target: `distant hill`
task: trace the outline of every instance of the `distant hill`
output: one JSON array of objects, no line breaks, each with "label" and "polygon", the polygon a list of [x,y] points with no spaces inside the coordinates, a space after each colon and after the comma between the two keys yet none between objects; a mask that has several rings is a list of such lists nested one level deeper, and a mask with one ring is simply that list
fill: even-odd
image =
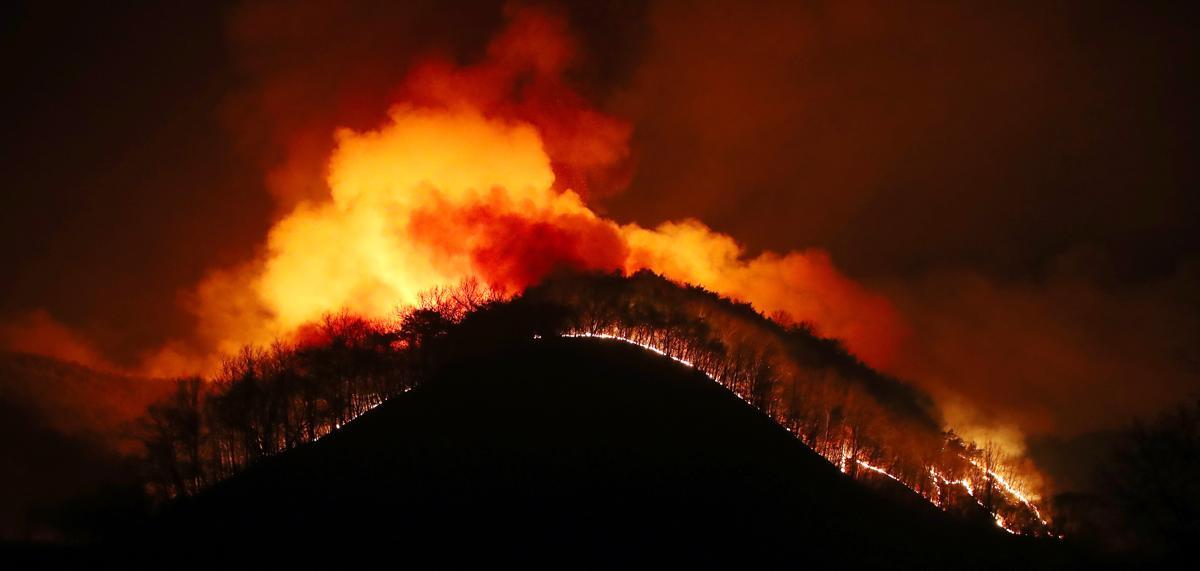
[{"label": "distant hill", "polygon": [[614,341],[548,338],[520,341],[462,354],[429,382],[384,404],[323,439],[261,461],[237,475],[171,507],[131,543],[113,545],[114,554],[187,554],[188,560],[265,558],[290,561],[330,555],[347,562],[385,557],[390,566],[425,560],[491,562],[507,559],[536,559],[569,567],[590,563],[625,565],[656,559],[675,565],[779,562],[790,567],[879,565],[888,568],[1062,568],[1064,555],[1055,542],[1010,536],[992,526],[963,524],[899,487],[880,493],[848,478],[774,422],[698,372],[651,353]]},{"label": "distant hill", "polygon": [[42,520],[68,500],[97,492],[102,486],[131,483],[136,466],[131,466],[127,456],[136,450],[136,444],[128,435],[128,426],[144,413],[149,403],[163,396],[171,386],[166,382],[98,371],[78,364],[32,354],[0,352],[0,454],[4,467],[0,472],[0,540],[27,539],[52,539],[54,531]]}]

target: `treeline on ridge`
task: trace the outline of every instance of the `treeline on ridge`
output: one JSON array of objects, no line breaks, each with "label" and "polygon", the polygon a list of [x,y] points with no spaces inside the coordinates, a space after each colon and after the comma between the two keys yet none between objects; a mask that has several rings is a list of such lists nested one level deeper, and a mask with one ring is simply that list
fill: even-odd
[{"label": "treeline on ridge", "polygon": [[425,293],[416,306],[399,309],[390,320],[370,320],[345,312],[327,315],[289,340],[264,348],[249,347],[226,360],[222,372],[211,379],[181,379],[169,397],[151,406],[141,425],[150,492],[162,499],[193,494],[262,458],[317,439],[392,397],[432,379],[442,364],[463,357],[475,348],[564,334],[612,335],[655,348],[689,362],[794,433],[800,440],[852,476],[872,476],[863,464],[880,468],[943,508],[984,509],[1020,531],[1045,531],[1036,513],[1000,489],[993,473],[1005,469],[995,448],[977,448],[945,430],[935,407],[925,393],[860,363],[837,341],[819,337],[812,327],[779,314],[768,320],[747,304],[735,302],[698,287],[679,285],[646,270],[633,274],[560,274],[513,298],[504,300],[473,279]]}]

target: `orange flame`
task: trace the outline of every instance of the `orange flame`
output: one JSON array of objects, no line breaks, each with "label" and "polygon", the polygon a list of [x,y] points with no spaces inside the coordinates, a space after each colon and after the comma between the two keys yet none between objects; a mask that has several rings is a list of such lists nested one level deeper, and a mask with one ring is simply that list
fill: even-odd
[{"label": "orange flame", "polygon": [[[840,451],[832,456],[826,456],[827,460],[845,474],[849,474],[851,467],[856,466],[885,477],[907,488],[914,493],[926,499],[936,506],[944,509],[949,506],[942,490],[942,485],[960,485],[971,499],[990,513],[997,527],[1010,534],[1021,534],[1001,514],[990,509],[977,496],[975,487],[967,477],[953,479],[943,474],[935,466],[926,466],[934,488],[924,491],[914,482],[910,482],[886,469],[857,457],[843,446]],[[754,407],[752,401],[719,378],[714,371],[703,368],[665,348],[614,333],[577,331],[561,333],[562,338],[594,338],[614,340],[633,345],[671,359],[687,367],[696,369],[710,380],[725,387],[742,400]],[[1030,494],[1019,489],[1005,477],[971,458],[963,457],[976,471],[974,475],[994,482],[1033,516],[1041,526],[1039,531],[1052,533],[1050,524],[1044,517]],[[787,425],[767,410],[761,410],[783,426]]]},{"label": "orange flame", "polygon": [[401,91],[405,99],[392,107],[384,124],[371,131],[339,130],[327,170],[328,197],[301,203],[271,228],[262,259],[241,268],[212,273],[191,296],[205,348],[191,353],[177,345],[155,355],[148,367],[158,373],[195,372],[196,365],[246,344],[258,344],[293,334],[301,325],[333,310],[348,309],[367,317],[383,317],[399,305],[414,303],[420,292],[471,277],[513,294],[559,268],[634,271],[646,267],[678,281],[698,284],[722,294],[748,301],[765,314],[780,311],[814,324],[822,334],[839,338],[870,364],[886,367],[899,337],[898,319],[889,302],[837,272],[825,252],[817,250],[745,257],[735,240],[691,219],[650,229],[598,216],[568,184],[585,189],[626,158],[629,129],[625,123],[590,109],[560,78],[574,54],[562,21],[538,12],[516,10],[508,30],[492,43],[482,64],[461,69],[437,60],[416,67]]}]

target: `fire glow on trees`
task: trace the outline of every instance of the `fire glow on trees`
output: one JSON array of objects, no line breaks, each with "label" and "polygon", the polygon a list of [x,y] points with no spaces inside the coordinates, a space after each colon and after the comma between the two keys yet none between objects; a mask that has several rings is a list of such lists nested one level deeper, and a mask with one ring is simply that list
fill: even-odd
[{"label": "fire glow on trees", "polygon": [[631,344],[696,370],[767,416],[851,478],[884,476],[946,510],[988,514],[997,525],[1012,533],[1045,535],[1053,533],[1029,494],[998,473],[1014,469],[988,447],[979,448],[946,431],[919,398],[893,380],[845,359],[853,357],[800,326],[784,327],[766,319],[748,306],[697,287],[681,286],[645,270],[631,276],[593,273],[555,276],[508,300],[468,279],[455,288],[437,288],[421,296],[420,306],[403,309],[391,320],[372,320],[346,313],[326,316],[308,327],[302,341],[276,343],[268,350],[247,348],[227,361],[221,374],[206,384],[198,379],[182,380],[174,396],[151,407],[145,441],[155,494],[165,498],[195,493],[256,461],[328,435],[387,400],[431,379],[439,358],[462,358],[447,348],[498,350],[511,343],[551,337],[606,339]]},{"label": "fire glow on trees", "polygon": [[[949,478],[932,465],[928,468],[930,487],[908,482],[884,469],[856,456],[843,445],[837,454],[824,456],[843,473],[850,474],[852,464],[895,481],[939,507],[948,508],[951,504],[942,491],[944,485],[960,485],[977,504],[992,515],[998,527],[1009,533],[1018,534],[1018,530],[1008,524],[1003,516],[980,499],[971,483],[971,479],[994,483],[1008,494],[1040,524],[1040,529],[1032,530],[1041,533],[1049,533],[1050,525],[1027,492],[1023,492],[994,470],[985,467],[974,459],[963,457],[974,469],[974,473],[955,479]],[[670,349],[610,332],[567,332],[560,336],[570,338],[597,338],[621,341],[669,358],[679,363],[697,370],[713,381],[727,388],[742,400],[754,406],[754,401],[717,376],[719,372],[698,366],[683,356],[675,354]],[[788,427],[786,420],[771,414],[770,410],[763,410],[783,427]],[[795,430],[788,428],[794,434]]]}]

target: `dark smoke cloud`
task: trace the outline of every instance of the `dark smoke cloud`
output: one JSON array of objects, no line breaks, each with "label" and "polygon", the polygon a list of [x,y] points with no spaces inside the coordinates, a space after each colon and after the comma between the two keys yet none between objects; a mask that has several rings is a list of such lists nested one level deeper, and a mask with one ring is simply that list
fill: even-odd
[{"label": "dark smoke cloud", "polygon": [[963,422],[1013,429],[1007,432],[1083,431],[1111,425],[1170,403],[1200,388],[1196,348],[1200,343],[1195,267],[1200,239],[1193,226],[1199,211],[1196,195],[1196,44],[1188,14],[1173,7],[1091,2],[1001,4],[846,2],[777,3],[659,2],[650,9],[650,36],[631,86],[610,100],[617,113],[635,122],[634,153],[640,163],[629,190],[607,203],[613,213],[651,223],[689,214],[758,248],[824,247],[854,276],[887,292],[913,330],[896,371],[944,397]]},{"label": "dark smoke cloud", "polygon": [[[570,34],[586,45],[545,50],[547,54],[572,53],[572,69],[586,70],[570,78],[587,98],[601,97],[623,81],[640,29],[642,2],[628,2],[611,5],[506,2],[499,0],[472,0],[403,2],[318,0],[297,5],[274,2],[243,2],[230,12],[228,29],[234,64],[246,81],[229,99],[225,117],[230,130],[237,134],[244,149],[257,157],[268,174],[267,185],[282,210],[301,200],[325,196],[324,175],[336,128],[367,130],[378,126],[389,106],[400,97],[444,100],[448,94],[413,92],[413,82],[404,83],[413,65],[425,66],[425,74],[444,74],[447,68],[484,59],[489,41],[506,22],[506,12],[530,7],[567,20]],[[475,76],[445,87],[487,90],[496,78]],[[529,73],[555,75],[567,63],[550,57]],[[560,86],[552,85],[533,95],[542,99],[579,97]],[[505,73],[526,64],[496,61],[491,68]],[[475,91],[457,95],[474,101],[499,96]],[[575,129],[574,124],[542,123],[543,128]],[[567,108],[581,107],[569,100],[559,104]],[[544,37],[546,32],[534,29],[527,32]],[[526,49],[545,49],[533,41]],[[520,46],[506,51],[519,55]]]},{"label": "dark smoke cloud", "polygon": [[338,2],[322,0],[294,5],[275,2],[246,2],[236,5],[226,16],[232,64],[244,81],[230,95],[223,109],[226,127],[234,134],[241,150],[253,156],[267,174],[266,185],[283,212],[302,200],[326,196],[325,177],[326,161],[333,148],[333,131],[340,127],[364,130],[378,125],[414,58],[425,53],[443,53],[452,58],[465,57],[482,49],[490,31],[501,24],[501,9],[497,2],[414,2],[401,4],[388,2]]},{"label": "dark smoke cloud", "polygon": [[1096,275],[1079,269],[1078,253],[1065,255],[1046,278],[1035,280],[992,279],[971,271],[930,272],[917,279],[893,281],[888,294],[906,316],[915,333],[910,339],[898,371],[934,392],[953,423],[1014,427],[1025,433],[1070,435],[1123,425],[1137,417],[1148,417],[1168,403],[1179,402],[1200,390],[1200,264],[1186,263],[1171,277],[1135,285],[1098,285]]},{"label": "dark smoke cloud", "polygon": [[903,273],[955,264],[1011,274],[1038,271],[1048,259],[1081,244],[1092,244],[1116,255],[1117,269],[1126,274],[1171,273],[1178,259],[1200,247],[1200,237],[1189,231],[1198,206],[1193,188],[1199,177],[1190,152],[1195,147],[1195,41],[1185,14],[1163,8],[1096,3],[1012,3],[988,7],[950,3],[827,2],[734,4],[713,2],[662,2],[651,9],[652,35],[631,88],[613,102],[637,127],[634,141],[639,167],[630,192],[612,204],[613,210],[642,218],[667,219],[693,214],[760,248],[819,246],[832,250],[841,265],[860,275]]},{"label": "dark smoke cloud", "polygon": [[8,87],[0,96],[7,117],[0,161],[6,179],[0,201],[0,321],[24,320],[29,312],[39,309],[78,332],[109,358],[126,364],[170,333],[191,328],[187,313],[178,311],[178,292],[198,280],[209,266],[236,261],[261,234],[271,203],[261,190],[259,170],[232,151],[227,131],[220,126],[220,107],[236,80],[226,60],[223,5],[200,2],[186,8],[177,3],[65,4],[7,4],[0,47]]}]

